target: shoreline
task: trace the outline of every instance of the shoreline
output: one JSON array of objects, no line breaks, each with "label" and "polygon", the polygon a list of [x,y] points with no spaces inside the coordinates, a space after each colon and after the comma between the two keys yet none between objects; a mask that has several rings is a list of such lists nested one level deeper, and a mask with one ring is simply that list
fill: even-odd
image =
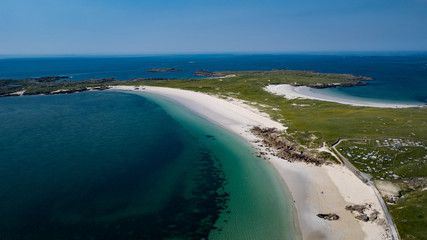
[{"label": "shoreline", "polygon": [[370,107],[385,108],[402,108],[421,107],[426,106],[421,104],[412,104],[385,102],[379,102],[360,99],[355,99],[337,96],[335,96],[314,92],[310,87],[304,86],[294,86],[287,84],[280,84],[276,85],[269,85],[263,89],[269,92],[278,95],[283,96],[288,99],[297,99],[297,98],[318,100],[323,101],[332,102],[349,105],[356,106]]},{"label": "shoreline", "polygon": [[[362,204],[372,204],[371,210],[375,209],[379,212],[378,219],[384,219],[384,213],[378,200],[372,189],[361,181],[349,170],[343,166],[337,165],[328,166],[324,165],[319,167],[298,162],[289,162],[267,153],[264,157],[280,176],[292,197],[294,204],[296,225],[303,239],[391,239],[390,233],[383,220],[372,222],[364,222],[357,220],[353,214],[345,209],[346,205]],[[254,126],[276,128],[280,130],[287,130],[283,125],[272,120],[266,115],[236,99],[222,99],[202,93],[178,89],[142,86],[138,87],[130,86],[112,86],[110,90],[139,91],[159,95],[179,103],[193,112],[218,125],[238,135],[246,140],[259,152],[269,152],[254,142],[258,139],[249,131]],[[316,216],[320,213],[335,213],[339,215],[340,219],[336,221],[327,221]]]}]

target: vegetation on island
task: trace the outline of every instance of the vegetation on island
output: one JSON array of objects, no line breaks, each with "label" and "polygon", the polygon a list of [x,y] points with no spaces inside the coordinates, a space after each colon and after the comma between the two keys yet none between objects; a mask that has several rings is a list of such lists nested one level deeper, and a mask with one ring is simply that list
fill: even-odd
[{"label": "vegetation on island", "polygon": [[174,72],[183,71],[182,69],[168,68],[150,68],[152,69],[147,69],[144,71],[151,72]]},{"label": "vegetation on island", "polygon": [[185,89],[214,95],[224,98],[240,99],[266,113],[273,119],[289,128],[280,137],[298,145],[297,149],[324,159],[334,159],[330,153],[317,151],[323,146],[331,146],[339,139],[343,140],[335,148],[362,172],[369,174],[376,180],[390,182],[399,188],[398,196],[389,197],[384,194],[402,239],[421,239],[427,235],[426,220],[427,193],[425,181],[418,181],[427,177],[427,107],[393,109],[351,106],[337,103],[304,99],[288,99],[268,92],[263,88],[272,84],[289,84],[297,86],[302,85],[313,87],[340,87],[365,85],[369,78],[345,74],[331,74],[308,71],[273,70],[271,71],[217,72],[199,71],[197,76],[212,77],[197,79],[135,79],[127,81],[119,81],[112,79],[96,79],[80,81],[64,81],[64,79],[52,79],[0,80],[0,96],[14,96],[17,91],[24,95],[39,94],[53,94],[68,93],[91,90],[103,90],[112,85],[144,85]]}]

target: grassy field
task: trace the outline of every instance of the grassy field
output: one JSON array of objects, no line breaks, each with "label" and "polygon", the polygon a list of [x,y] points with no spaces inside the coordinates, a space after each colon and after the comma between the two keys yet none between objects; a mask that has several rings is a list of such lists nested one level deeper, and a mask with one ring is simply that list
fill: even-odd
[{"label": "grassy field", "polygon": [[374,179],[389,180],[416,177],[427,177],[427,147],[423,146],[421,142],[415,142],[409,139],[389,138],[384,138],[380,139],[364,139],[343,141],[338,147],[337,149],[357,167],[361,171],[372,175]]},{"label": "grassy field", "polygon": [[427,201],[427,195],[425,190],[424,190],[427,186],[427,180],[424,179],[421,184],[418,181],[418,184],[422,185],[415,188],[413,186],[409,187],[408,184],[413,185],[414,182],[397,180],[392,182],[402,188],[401,194],[404,196],[396,200],[396,204],[389,205],[388,207],[394,219],[394,221],[398,228],[401,238],[405,240],[410,239],[427,239],[426,231]]}]

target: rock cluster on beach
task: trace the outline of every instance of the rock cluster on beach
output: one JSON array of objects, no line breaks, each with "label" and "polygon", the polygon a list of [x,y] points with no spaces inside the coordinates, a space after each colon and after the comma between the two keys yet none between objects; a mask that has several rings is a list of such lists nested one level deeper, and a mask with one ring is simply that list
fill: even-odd
[{"label": "rock cluster on beach", "polygon": [[372,222],[378,219],[378,215],[379,213],[377,210],[373,209],[371,209],[372,205],[370,204],[363,205],[359,205],[355,204],[357,205],[349,205],[344,208],[349,211],[355,215],[355,218],[361,221],[368,222],[368,221],[372,221]]},{"label": "rock cluster on beach", "polygon": [[[254,135],[262,139],[262,146],[265,147],[273,148],[274,150],[272,154],[282,159],[290,161],[298,161],[313,164],[317,166],[324,164],[328,164],[331,162],[322,158],[317,157],[311,153],[305,152],[298,147],[298,145],[280,136],[280,132],[274,128],[261,128],[256,126],[251,129],[251,131]],[[263,155],[263,153],[260,154]]]},{"label": "rock cluster on beach", "polygon": [[332,221],[339,220],[340,217],[337,214],[333,213],[329,213],[327,214],[317,214],[318,217],[326,220]]}]

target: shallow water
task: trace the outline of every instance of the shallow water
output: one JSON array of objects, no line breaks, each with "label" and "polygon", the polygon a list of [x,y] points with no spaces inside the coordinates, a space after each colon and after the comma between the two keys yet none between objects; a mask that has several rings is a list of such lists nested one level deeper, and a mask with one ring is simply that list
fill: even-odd
[{"label": "shallow water", "polygon": [[89,92],[77,94],[54,96],[37,96],[0,99],[0,205],[0,239],[162,239],[166,238],[187,239],[264,239],[296,239],[291,201],[282,183],[270,166],[254,156],[252,151],[244,141],[177,105],[157,97],[117,92]]},{"label": "shallow water", "polygon": [[218,157],[227,180],[225,190],[230,193],[230,199],[227,204],[227,210],[221,214],[220,218],[216,225],[221,231],[211,231],[210,239],[298,239],[299,235],[295,225],[294,211],[292,205],[292,200],[287,188],[271,165],[264,160],[255,157],[253,150],[246,141],[200,117],[170,101],[154,95],[143,93],[160,105],[179,122],[184,128],[189,130],[198,141],[207,144],[214,154]]}]

